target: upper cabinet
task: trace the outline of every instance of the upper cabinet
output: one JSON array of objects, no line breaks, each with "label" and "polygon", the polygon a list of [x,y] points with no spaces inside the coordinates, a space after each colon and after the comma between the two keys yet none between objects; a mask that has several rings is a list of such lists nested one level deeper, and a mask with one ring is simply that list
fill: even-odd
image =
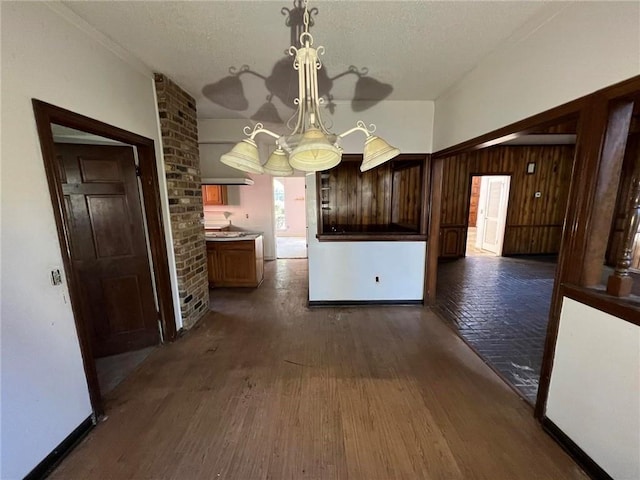
[{"label": "upper cabinet", "polygon": [[202,187],[203,205],[227,205],[228,202],[227,197],[227,185],[206,185]]}]

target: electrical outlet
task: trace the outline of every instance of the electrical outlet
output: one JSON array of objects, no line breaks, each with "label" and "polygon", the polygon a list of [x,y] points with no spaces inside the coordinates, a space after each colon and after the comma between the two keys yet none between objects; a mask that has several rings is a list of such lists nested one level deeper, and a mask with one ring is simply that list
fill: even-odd
[{"label": "electrical outlet", "polygon": [[51,282],[53,286],[57,286],[62,284],[62,277],[61,273],[59,269],[55,269],[50,272],[50,274]]}]

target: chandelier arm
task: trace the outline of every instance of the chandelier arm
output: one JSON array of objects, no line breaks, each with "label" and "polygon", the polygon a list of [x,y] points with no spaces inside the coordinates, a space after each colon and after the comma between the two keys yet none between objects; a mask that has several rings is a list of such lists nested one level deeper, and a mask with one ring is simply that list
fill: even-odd
[{"label": "chandelier arm", "polygon": [[350,129],[338,135],[338,138],[343,138],[349,135],[358,131],[364,132],[368,139],[374,131],[375,133],[376,127],[374,124],[370,124],[368,128],[362,121],[358,121],[357,126]]},{"label": "chandelier arm", "polygon": [[251,133],[250,138],[252,140],[259,134],[263,133],[268,135],[276,139],[278,139],[282,136],[270,130],[263,128],[259,128],[257,129],[256,129]]}]

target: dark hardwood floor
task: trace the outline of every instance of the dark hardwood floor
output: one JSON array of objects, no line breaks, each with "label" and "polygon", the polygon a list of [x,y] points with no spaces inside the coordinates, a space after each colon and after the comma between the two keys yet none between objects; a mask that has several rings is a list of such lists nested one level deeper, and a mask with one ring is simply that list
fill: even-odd
[{"label": "dark hardwood floor", "polygon": [[156,349],[138,369],[106,397],[106,417],[53,473],[52,479],[350,479],[545,479],[585,479],[585,475],[533,419],[532,410],[508,387],[430,310],[420,307],[306,308],[307,282],[306,260],[283,260],[267,263],[264,283],[257,289],[223,289],[211,291],[211,313],[176,343]]}]

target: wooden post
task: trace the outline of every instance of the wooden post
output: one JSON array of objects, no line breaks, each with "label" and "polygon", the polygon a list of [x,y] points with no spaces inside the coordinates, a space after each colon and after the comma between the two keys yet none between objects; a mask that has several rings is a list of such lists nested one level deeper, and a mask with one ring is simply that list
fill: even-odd
[{"label": "wooden post", "polygon": [[429,230],[427,246],[427,255],[425,267],[424,302],[425,305],[435,305],[436,301],[436,294],[437,272],[439,252],[440,223],[442,200],[442,189],[444,158],[431,159],[431,185],[429,211]]},{"label": "wooden post", "polygon": [[589,218],[588,235],[582,263],[581,285],[586,287],[595,286],[601,283],[603,264],[611,226],[611,219],[614,213],[620,177],[632,117],[634,102],[625,100],[611,104],[606,128],[606,132],[600,158],[597,169],[597,181]]},{"label": "wooden post", "polygon": [[614,295],[620,297],[628,296],[632,290],[633,280],[629,274],[629,269],[632,262],[632,253],[636,234],[640,225],[640,156],[636,164],[634,177],[631,190],[630,207],[627,215],[623,239],[623,247],[621,255],[618,259],[614,273],[609,276],[607,284],[607,294]]}]

